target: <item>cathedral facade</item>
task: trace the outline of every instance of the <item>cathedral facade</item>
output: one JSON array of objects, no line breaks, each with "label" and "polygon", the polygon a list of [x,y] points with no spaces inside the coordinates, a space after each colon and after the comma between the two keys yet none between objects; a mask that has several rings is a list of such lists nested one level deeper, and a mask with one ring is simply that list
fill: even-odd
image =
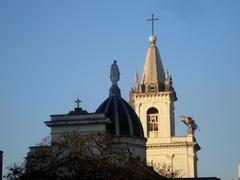
[{"label": "cathedral facade", "polygon": [[180,170],[183,177],[197,177],[197,151],[201,149],[195,138],[194,133],[197,128],[195,121],[190,117],[186,116],[182,116],[182,120],[187,126],[187,134],[183,136],[175,136],[175,124],[174,103],[177,99],[176,93],[172,82],[172,78],[167,71],[165,72],[156,42],[156,36],[152,35],[149,38],[150,46],[147,51],[145,62],[141,79],[136,74],[134,86],[130,92],[130,103],[126,102],[121,96],[121,93],[117,83],[121,77],[116,60],[112,63],[110,77],[112,84],[109,92],[109,96],[97,109],[95,113],[89,113],[78,106],[80,100],[76,101],[78,107],[66,114],[61,114],[51,115],[51,120],[44,123],[51,128],[51,136],[52,142],[57,141],[65,133],[73,133],[88,134],[101,132],[106,133],[110,133],[112,137],[118,141],[121,146],[125,149],[127,153],[133,157],[156,167],[160,164],[165,164],[171,167],[171,171],[176,170]]},{"label": "cathedral facade", "polygon": [[150,46],[147,51],[145,62],[141,79],[139,79],[136,73],[134,86],[130,92],[130,104],[132,105],[140,119],[144,130],[144,135],[147,139],[146,150],[146,159],[148,164],[156,166],[160,164],[165,164],[169,165],[174,169],[182,170],[182,177],[197,177],[197,151],[201,149],[194,136],[194,131],[196,130],[197,126],[192,118],[187,116],[182,116],[182,120],[187,126],[188,130],[186,135],[182,136],[175,136],[175,126],[174,103],[177,99],[176,93],[173,87],[172,78],[167,71],[165,74],[164,69],[158,49],[156,45],[156,36],[152,35],[149,38]]},{"label": "cathedral facade", "polygon": [[172,78],[168,72],[165,73],[161,58],[156,43],[156,36],[152,35],[149,38],[150,46],[147,51],[145,62],[141,79],[136,74],[134,86],[130,92],[130,102],[128,103],[121,97],[121,93],[117,83],[121,77],[119,71],[116,60],[112,63],[110,77],[112,84],[109,93],[109,97],[98,107],[95,113],[89,113],[83,110],[79,106],[67,114],[63,114],[51,115],[51,120],[44,123],[51,128],[51,137],[53,142],[56,138],[63,133],[69,133],[76,132],[86,134],[100,132],[108,132],[122,144],[126,150],[134,157],[155,167],[164,164],[171,167],[171,171],[180,170],[182,177],[197,177],[197,152],[200,148],[194,135],[197,126],[192,118],[187,116],[182,116],[182,120],[187,126],[187,134],[183,136],[175,136],[175,124],[174,103],[177,99],[176,93],[172,82]]}]

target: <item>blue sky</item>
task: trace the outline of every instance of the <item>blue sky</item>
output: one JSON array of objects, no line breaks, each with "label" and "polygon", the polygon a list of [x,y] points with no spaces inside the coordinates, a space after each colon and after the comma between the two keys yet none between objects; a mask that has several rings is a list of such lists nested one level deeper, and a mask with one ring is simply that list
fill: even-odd
[{"label": "blue sky", "polygon": [[157,37],[157,45],[160,51],[164,66],[171,73],[178,98],[176,105],[176,131],[179,136],[185,133],[185,128],[178,118],[179,115],[187,114],[194,117],[200,128],[196,135],[202,150],[198,152],[199,160],[199,176],[215,176],[225,179],[236,178],[236,168],[240,161],[239,151],[240,147],[239,141],[240,135],[239,131],[240,123],[239,116],[240,68],[240,10],[240,1],[236,0],[159,0],[137,1],[84,0],[80,1],[74,0],[69,1],[59,0],[26,0],[22,1],[12,0],[0,0],[0,7],[0,149],[4,151],[4,166],[8,166],[15,162],[22,161],[28,151],[28,147],[37,143],[50,132],[43,122],[50,119],[49,114],[67,113],[75,107],[74,101],[78,96],[82,101],[81,106],[90,112],[94,111],[108,95],[108,91],[110,87],[109,72],[113,59],[117,59],[121,74],[120,87],[124,98],[128,100],[128,92],[133,83],[134,71],[142,72],[145,55],[148,45],[148,37],[151,32],[151,24],[145,20],[153,13],[159,20],[155,25],[155,33]]}]

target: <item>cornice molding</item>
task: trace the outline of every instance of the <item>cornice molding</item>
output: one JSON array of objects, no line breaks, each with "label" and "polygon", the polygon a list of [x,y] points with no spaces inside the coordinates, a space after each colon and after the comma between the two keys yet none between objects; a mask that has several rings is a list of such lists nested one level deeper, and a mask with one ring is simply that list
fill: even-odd
[{"label": "cornice molding", "polygon": [[180,143],[161,143],[147,144],[147,148],[160,148],[158,147],[162,148],[175,147],[195,147],[199,145],[195,142],[182,142]]}]

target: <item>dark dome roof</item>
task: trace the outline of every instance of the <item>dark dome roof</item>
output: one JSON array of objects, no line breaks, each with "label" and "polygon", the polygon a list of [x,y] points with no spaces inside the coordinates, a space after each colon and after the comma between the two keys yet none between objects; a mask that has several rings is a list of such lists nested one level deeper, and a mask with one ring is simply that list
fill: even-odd
[{"label": "dark dome roof", "polygon": [[144,138],[144,135],[142,126],[140,120],[135,112],[131,106],[122,98],[121,97],[120,90],[117,85],[113,85],[110,90],[110,94],[108,99],[107,99],[100,105],[96,111],[96,113],[105,113],[108,118],[110,118],[111,122],[107,127],[107,129],[110,133],[114,135],[127,136],[131,136],[140,138]]}]

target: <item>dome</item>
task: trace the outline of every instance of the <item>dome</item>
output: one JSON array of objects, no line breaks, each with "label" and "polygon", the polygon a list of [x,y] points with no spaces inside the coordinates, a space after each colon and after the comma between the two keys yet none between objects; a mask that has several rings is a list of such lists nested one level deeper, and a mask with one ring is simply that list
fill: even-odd
[{"label": "dome", "polygon": [[[142,126],[140,120],[137,115],[133,109],[121,96],[120,89],[118,88],[117,81],[119,80],[119,76],[120,74],[117,66],[115,61],[115,66],[111,67],[111,74],[114,74],[116,78],[117,77],[118,77],[116,81],[113,81],[114,79],[111,75],[110,77],[112,81],[112,87],[110,89],[109,97],[100,105],[96,111],[96,113],[105,113],[106,117],[110,119],[111,123],[107,126],[107,130],[113,135],[122,136],[130,136],[140,138],[144,138],[144,135]],[[112,71],[116,71],[117,72],[112,72]]]},{"label": "dome", "polygon": [[140,138],[144,137],[143,129],[140,120],[137,115],[133,109],[124,99],[117,95],[112,95],[114,96],[111,96],[107,99],[100,105],[96,111],[96,113],[105,113],[106,117],[107,117],[111,120],[111,124],[108,125],[107,130],[113,135],[128,136],[132,136]]}]

